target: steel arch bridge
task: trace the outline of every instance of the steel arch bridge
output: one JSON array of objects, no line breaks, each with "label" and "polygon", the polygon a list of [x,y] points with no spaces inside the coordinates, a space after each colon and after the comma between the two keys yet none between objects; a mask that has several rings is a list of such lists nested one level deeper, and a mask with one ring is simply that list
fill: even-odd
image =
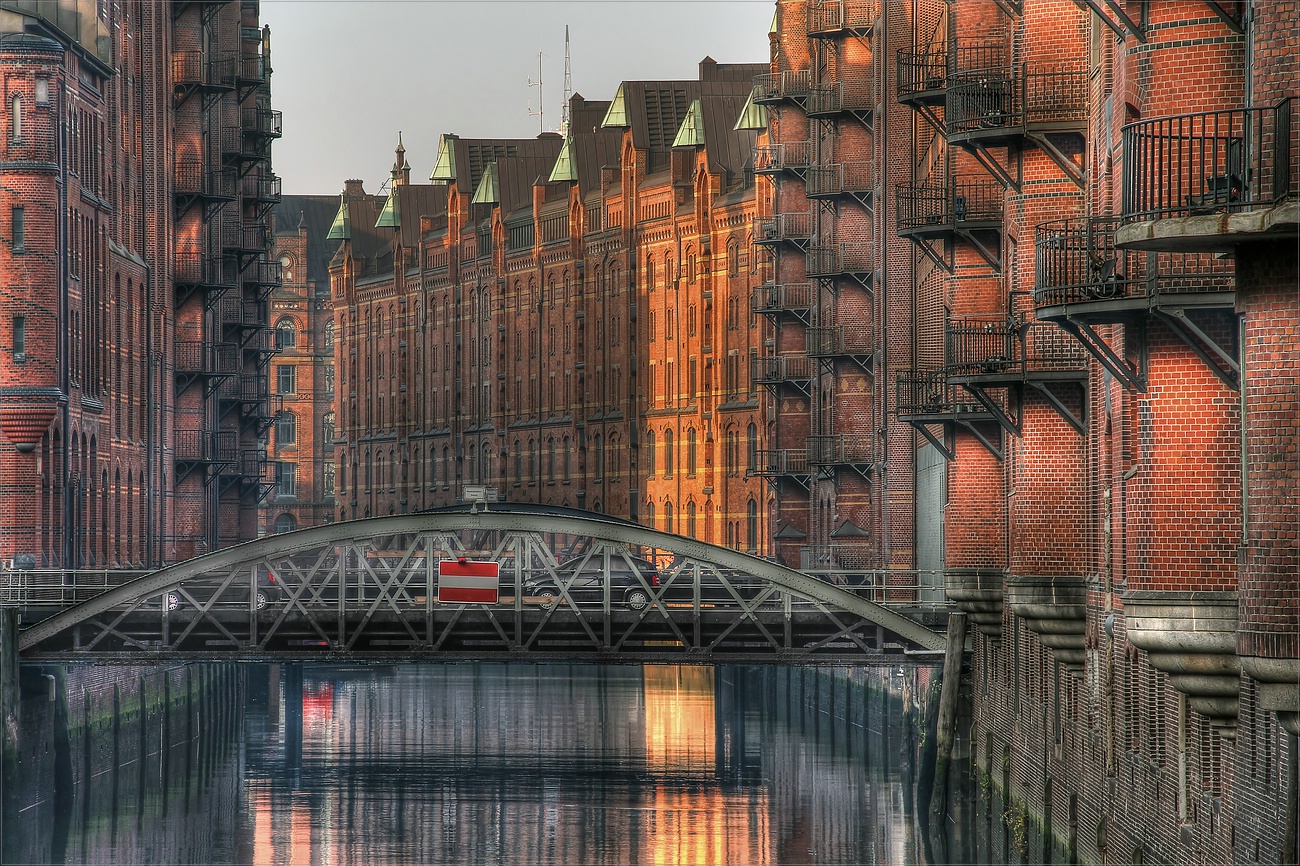
[{"label": "steel arch bridge", "polygon": [[[491,511],[447,511],[372,518],[307,528],[231,547],[142,576],[55,612],[20,632],[19,649],[25,659],[146,661],[164,658],[203,658],[344,661],[411,659],[588,659],[619,662],[716,663],[721,661],[842,664],[896,661],[902,652],[943,650],[944,637],[900,614],[836,586],[757,557],[601,516],[495,509]],[[500,563],[499,598],[496,604],[441,603],[438,599],[438,560],[463,558]]]}]

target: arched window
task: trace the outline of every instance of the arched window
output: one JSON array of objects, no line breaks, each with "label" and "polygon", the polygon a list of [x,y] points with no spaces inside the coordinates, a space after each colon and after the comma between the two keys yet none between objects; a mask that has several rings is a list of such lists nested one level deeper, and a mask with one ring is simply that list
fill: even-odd
[{"label": "arched window", "polygon": [[646,505],[646,510],[645,525],[649,528],[654,529],[656,516],[655,511],[655,507],[653,501],[648,501]]},{"label": "arched window", "polygon": [[696,431],[693,427],[688,429],[687,438],[687,475],[694,476],[697,471],[697,438]]},{"label": "arched window", "polygon": [[335,412],[327,412],[322,417],[321,426],[322,424],[322,442],[327,445],[335,439]]},{"label": "arched window", "polygon": [[757,550],[758,546],[758,506],[755,500],[750,499],[747,508],[747,548],[751,551]]},{"label": "arched window", "polygon": [[651,292],[655,290],[655,266],[654,261],[651,255],[647,255],[645,266],[645,272],[643,276],[643,281],[647,291]]},{"label": "arched window", "polygon": [[335,325],[332,319],[325,323],[323,331],[323,348],[330,349],[334,348],[335,336]]},{"label": "arched window", "polygon": [[536,478],[539,473],[540,468],[539,459],[539,441],[530,438],[529,443],[529,463],[528,467],[530,480]]},{"label": "arched window", "polygon": [[276,447],[283,447],[296,444],[296,417],[292,412],[282,411],[276,417]]},{"label": "arched window", "polygon": [[522,446],[520,440],[515,440],[515,469],[516,483],[521,483],[523,476],[523,465]]},{"label": "arched window", "polygon": [[365,457],[365,488],[367,492],[373,487],[373,454],[367,450]]},{"label": "arched window", "polygon": [[377,459],[375,473],[375,484],[378,489],[382,490],[385,485],[386,470],[385,465],[385,455],[380,451]]},{"label": "arched window", "polygon": [[570,440],[567,434],[563,439],[562,457],[563,463],[563,476],[565,481],[571,480],[571,457]]},{"label": "arched window", "polygon": [[758,442],[757,429],[755,424],[751,422],[748,426],[746,434],[747,438],[747,473],[752,474],[758,470]]},{"label": "arched window", "polygon": [[671,428],[665,430],[664,437],[665,459],[664,458],[665,469],[664,474],[669,477],[673,476],[674,468],[673,437]]},{"label": "arched window", "polygon": [[735,277],[739,275],[739,244],[737,240],[733,238],[728,241],[727,256],[728,276]]},{"label": "arched window", "polygon": [[667,532],[673,532],[673,508],[671,500],[666,500],[664,506],[664,530]]},{"label": "arched window", "polygon": [[604,441],[599,433],[594,435],[594,469],[596,478],[603,478],[605,465],[605,450]]},{"label": "arched window", "polygon": [[656,472],[657,455],[656,454],[656,442],[653,430],[648,430],[646,436],[647,458],[647,471],[648,475],[653,476]]},{"label": "arched window", "polygon": [[296,344],[296,325],[293,319],[289,317],[284,317],[277,322],[276,329],[276,348],[281,349],[293,348]]},{"label": "arched window", "polygon": [[690,501],[687,505],[687,535],[691,537],[695,537],[697,533],[697,511],[695,501]]},{"label": "arched window", "polygon": [[556,459],[556,444],[553,437],[548,437],[547,446],[547,478],[552,481],[555,479]]},{"label": "arched window", "polygon": [[22,138],[22,127],[23,123],[22,110],[22,103],[20,95],[15,93],[11,98],[11,139],[16,140]]},{"label": "arched window", "polygon": [[282,513],[276,518],[274,530],[276,534],[281,534],[294,531],[296,528],[296,520],[290,513]]}]

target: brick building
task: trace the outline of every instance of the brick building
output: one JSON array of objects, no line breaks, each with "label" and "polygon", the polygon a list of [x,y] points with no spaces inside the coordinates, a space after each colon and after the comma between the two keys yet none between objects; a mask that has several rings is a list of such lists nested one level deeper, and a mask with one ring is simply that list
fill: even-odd
[{"label": "brick building", "polygon": [[758,66],[718,64],[706,57],[697,80],[624,82],[610,102],[571,98],[567,134],[545,133],[534,139],[489,140],[443,135],[429,185],[411,184],[404,149],[398,148],[388,197],[380,203],[349,180],[331,236],[343,241],[331,265],[338,376],[337,516],[342,519],[423,509],[461,501],[464,484],[487,485],[505,500],[583,508],[766,554],[771,501],[761,478],[747,471],[763,433],[763,405],[749,382],[749,367],[765,328],[747,309],[757,263],[749,249],[756,204],[752,128],[737,128]]},{"label": "brick building", "polygon": [[0,493],[7,504],[0,521],[0,557],[17,565],[66,568],[156,565],[252,537],[266,465],[255,444],[269,412],[265,391],[265,294],[278,280],[276,263],[267,260],[267,212],[280,190],[270,166],[270,144],[280,133],[280,115],[270,108],[270,39],[255,2],[13,2],[0,3],[0,58],[5,90],[0,127],[6,159],[0,173],[0,289],[4,312],[0,316]]},{"label": "brick building", "polygon": [[270,385],[276,410],[267,437],[268,460],[275,468],[275,485],[263,500],[260,534],[289,531],[334,520],[334,434],[336,422],[333,312],[330,295],[329,266],[339,243],[327,237],[340,202],[336,196],[283,196],[273,210],[274,230],[272,257],[280,266],[281,283],[269,295],[269,324],[274,334],[275,355]]},{"label": "brick building", "polygon": [[[1300,613],[1297,608],[1298,370],[1296,58],[1300,11],[1294,2],[1070,4],[1056,0],[917,0],[911,3],[779,2],[772,32],[773,64],[753,90],[773,115],[755,167],[775,179],[773,208],[756,241],[775,250],[773,275],[755,296],[755,309],[773,318],[777,335],[757,363],[777,402],[762,470],[781,486],[774,532],[783,561],[838,576],[882,568],[883,597],[913,568],[924,599],[931,570],[975,626],[973,743],[978,766],[1056,849],[1020,853],[1070,862],[1295,862]],[[846,518],[863,531],[847,544],[836,536]],[[859,352],[834,327],[851,320]]]}]

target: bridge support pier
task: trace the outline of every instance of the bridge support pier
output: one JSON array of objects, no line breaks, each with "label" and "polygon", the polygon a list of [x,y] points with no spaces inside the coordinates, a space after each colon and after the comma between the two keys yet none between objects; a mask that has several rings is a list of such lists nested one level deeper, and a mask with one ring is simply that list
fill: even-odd
[{"label": "bridge support pier", "polygon": [[956,725],[961,674],[967,626],[967,614],[962,612],[949,613],[946,648],[936,730],[936,757],[934,781],[929,804],[929,824],[932,836],[937,840],[945,836],[949,786],[949,771]]},{"label": "bridge support pier", "polygon": [[291,769],[300,769],[302,760],[303,719],[303,693],[304,675],[302,663],[285,663],[283,667],[284,716],[285,720],[284,743],[286,768]]}]

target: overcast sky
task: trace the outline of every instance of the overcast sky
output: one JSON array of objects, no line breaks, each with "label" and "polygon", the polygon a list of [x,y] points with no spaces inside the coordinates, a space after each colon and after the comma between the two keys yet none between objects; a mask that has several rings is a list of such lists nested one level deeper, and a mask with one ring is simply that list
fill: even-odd
[{"label": "overcast sky", "polygon": [[621,80],[695,78],[700,60],[707,55],[720,62],[766,62],[773,0],[430,0],[262,0],[262,19],[272,30],[273,103],[284,115],[284,137],[274,145],[273,160],[286,194],[336,194],[347,178],[361,178],[372,193],[387,179],[400,129],[415,179],[426,180],[436,157],[438,135],[451,131],[465,137],[526,137],[538,133],[538,89],[527,83],[538,78],[538,52],[542,52],[542,106],[545,129],[558,129],[562,107],[565,25],[569,26],[573,90],[592,100],[611,99]]}]

